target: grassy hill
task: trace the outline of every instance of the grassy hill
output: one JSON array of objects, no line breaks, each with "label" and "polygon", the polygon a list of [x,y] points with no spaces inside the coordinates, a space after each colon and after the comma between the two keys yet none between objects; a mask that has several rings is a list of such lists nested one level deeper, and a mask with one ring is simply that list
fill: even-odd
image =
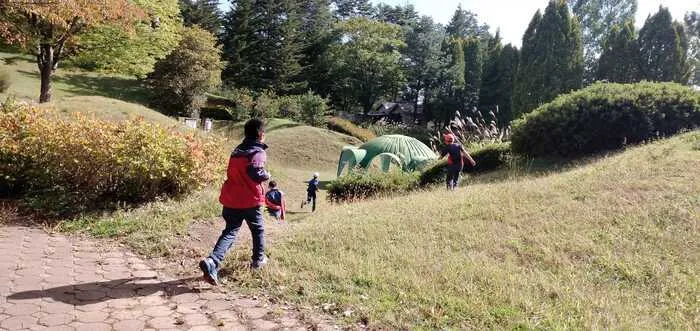
[{"label": "grassy hill", "polygon": [[[117,75],[108,75],[95,73],[74,69],[61,68],[53,75],[52,86],[53,99],[50,105],[65,113],[78,112],[93,113],[100,117],[112,120],[128,119],[140,116],[146,120],[164,125],[175,125],[177,121],[144,106],[147,100],[146,92],[134,78]],[[11,82],[9,89],[4,93],[0,93],[0,99],[10,96],[24,100],[38,100],[40,83],[39,73],[35,61],[29,56],[0,52],[0,71],[8,72]]]},{"label": "grassy hill", "polygon": [[[322,204],[313,216],[296,210],[311,172],[319,171],[323,180],[333,179],[341,146],[359,142],[344,135],[283,120],[271,120],[267,130],[271,170],[288,196],[292,212],[289,224],[268,223],[267,241],[271,264],[259,274],[248,272],[249,240],[245,233],[230,255],[223,274],[236,291],[245,290],[305,306],[314,306],[351,323],[364,323],[377,328],[536,329],[698,329],[700,281],[699,208],[700,204],[700,132],[696,131],[590,161],[584,165],[533,177],[516,169],[502,180],[472,184],[451,193],[438,189],[395,198],[344,205]],[[139,252],[179,261],[184,253],[195,261],[208,249],[220,230],[217,186],[177,200],[156,201],[142,207],[63,221],[58,228],[68,231],[82,231],[98,236],[118,238]],[[54,82],[54,106],[65,112],[84,111],[115,120],[138,115],[166,125],[175,121],[143,106],[145,95],[134,79],[60,69]],[[7,95],[36,99],[39,89],[38,71],[30,58],[0,52],[1,69],[9,72],[13,82]],[[241,123],[222,127],[216,131],[229,137],[232,148],[241,137]],[[182,263],[195,272],[195,263]]]},{"label": "grassy hill", "polygon": [[700,203],[700,132],[696,131],[597,160],[580,168],[536,178],[519,178],[499,183],[471,185],[451,194],[441,189],[393,199],[378,200],[323,209],[315,216],[295,225],[292,231],[271,239],[270,252],[274,261],[261,277],[251,276],[241,269],[247,255],[246,248],[239,248],[228,264],[234,285],[268,290],[281,299],[324,308],[351,322],[361,322],[380,327],[550,329],[697,329],[700,252],[698,244]]}]

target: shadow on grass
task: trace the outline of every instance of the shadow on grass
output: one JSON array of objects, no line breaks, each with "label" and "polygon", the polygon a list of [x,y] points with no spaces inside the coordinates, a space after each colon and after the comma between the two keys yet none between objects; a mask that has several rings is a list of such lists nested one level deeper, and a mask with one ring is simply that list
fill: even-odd
[{"label": "shadow on grass", "polygon": [[[148,101],[148,95],[146,89],[137,80],[126,78],[110,76],[92,76],[76,73],[62,73],[52,77],[52,82],[62,84],[62,86],[54,86],[54,88],[70,93],[78,95],[99,96],[111,98],[129,102],[142,104],[146,105]],[[39,72],[20,70],[17,73],[36,79],[40,79]]]},{"label": "shadow on grass", "polygon": [[35,61],[25,56],[10,56],[12,57],[7,57],[3,59],[6,65],[14,65],[21,61],[33,63]]},{"label": "shadow on grass", "polygon": [[468,184],[485,184],[505,182],[520,178],[536,178],[565,173],[597,162],[603,157],[609,156],[623,152],[623,150],[611,152],[602,153],[577,159],[543,158],[539,158],[519,161],[510,166],[491,171],[474,173],[466,169],[463,175],[469,175]]}]

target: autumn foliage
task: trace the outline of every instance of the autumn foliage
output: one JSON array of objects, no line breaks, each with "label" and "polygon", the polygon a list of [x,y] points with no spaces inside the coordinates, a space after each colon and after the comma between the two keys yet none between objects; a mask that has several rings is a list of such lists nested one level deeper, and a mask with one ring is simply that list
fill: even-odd
[{"label": "autumn foliage", "polygon": [[223,173],[224,155],[222,151],[223,141],[216,138],[196,136],[194,132],[184,133],[174,128],[167,128],[138,119],[118,122],[109,122],[82,114],[74,114],[67,118],[59,116],[52,111],[12,102],[6,102],[0,106],[0,187],[4,191],[23,197],[31,208],[48,214],[63,215],[98,209],[111,208],[121,203],[139,203],[169,196],[175,196],[195,190],[218,179]]}]

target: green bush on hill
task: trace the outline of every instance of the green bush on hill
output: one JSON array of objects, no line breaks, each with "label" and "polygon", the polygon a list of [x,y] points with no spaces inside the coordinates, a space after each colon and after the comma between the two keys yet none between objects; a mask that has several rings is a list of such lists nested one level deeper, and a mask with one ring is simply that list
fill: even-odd
[{"label": "green bush on hill", "polygon": [[205,92],[221,83],[221,74],[222,64],[220,60],[221,54],[221,48],[217,47],[215,37],[210,33],[198,27],[189,27],[181,29],[182,38],[178,46],[166,57],[157,62],[153,72],[149,74],[146,81],[150,89],[151,95],[150,103],[167,115],[199,117],[199,111],[206,101]]},{"label": "green bush on hill", "polygon": [[512,147],[515,152],[535,156],[554,156],[573,157],[608,150],[618,149],[628,144],[638,143],[659,136],[668,136],[684,130],[700,127],[700,94],[690,88],[672,83],[657,83],[643,82],[635,84],[616,84],[598,83],[579,91],[564,95],[515,121],[513,126]]},{"label": "green bush on hill", "polygon": [[[497,170],[504,167],[508,166],[514,158],[509,143],[496,143],[486,145],[470,153],[471,157],[476,161],[476,166],[465,165],[463,172],[468,173],[480,173]],[[445,182],[447,161],[441,160],[436,162],[421,172],[419,179],[420,186],[424,186],[439,183]]]},{"label": "green bush on hill", "polygon": [[327,120],[327,125],[329,129],[338,132],[352,136],[359,139],[364,142],[366,142],[377,137],[375,133],[368,129],[363,128],[359,126],[348,120],[342,118],[336,117],[332,117]]},{"label": "green bush on hill", "polygon": [[415,174],[403,172],[398,170],[387,173],[367,173],[359,171],[338,178],[329,184],[327,190],[327,200],[338,203],[356,201],[375,197],[388,196],[409,191],[417,187],[418,180]]},{"label": "green bush on hill", "polygon": [[8,101],[0,106],[0,172],[0,187],[24,199],[29,207],[49,215],[68,215],[87,211],[113,207],[120,203],[138,203],[189,192],[218,179],[223,170],[224,154],[221,149],[222,141],[209,137],[198,137],[193,133],[185,134],[140,120],[113,122],[96,119],[77,113],[69,118],[58,116],[50,111]]}]

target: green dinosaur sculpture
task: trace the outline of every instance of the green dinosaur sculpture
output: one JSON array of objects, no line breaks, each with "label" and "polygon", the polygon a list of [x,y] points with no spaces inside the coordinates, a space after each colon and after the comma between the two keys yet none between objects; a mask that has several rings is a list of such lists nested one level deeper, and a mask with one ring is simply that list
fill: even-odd
[{"label": "green dinosaur sculpture", "polygon": [[438,157],[428,146],[416,139],[411,137],[400,135],[385,135],[369,141],[359,147],[351,146],[347,146],[343,148],[339,159],[337,176],[340,176],[347,166],[350,172],[357,167],[367,169],[374,159],[378,157],[382,171],[389,171],[392,165],[399,167],[404,171],[411,171],[418,170]]}]

